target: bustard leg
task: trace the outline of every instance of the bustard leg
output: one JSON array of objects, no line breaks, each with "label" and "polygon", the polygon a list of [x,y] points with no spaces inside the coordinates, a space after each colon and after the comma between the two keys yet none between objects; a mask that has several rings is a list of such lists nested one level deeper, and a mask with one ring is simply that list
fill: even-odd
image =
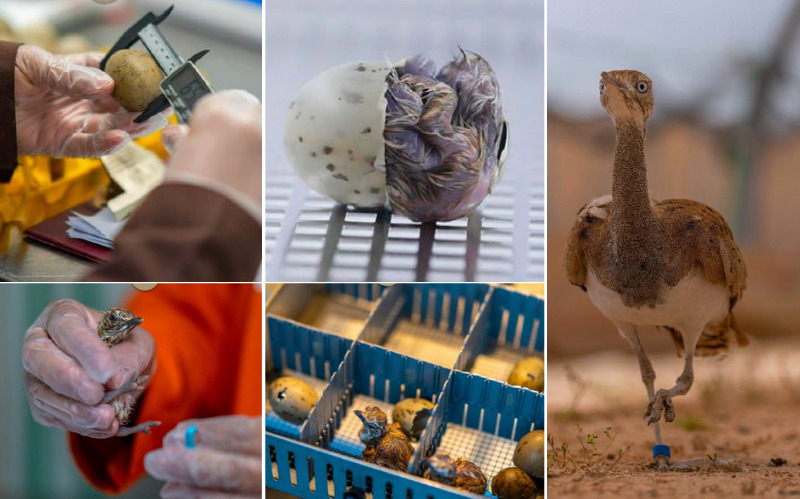
[{"label": "bustard leg", "polygon": [[[624,327],[619,328],[621,334],[628,341],[634,352],[639,363],[642,380],[645,385],[648,395],[648,400],[651,405],[655,395],[654,384],[656,375],[651,362],[647,356],[642,346],[638,336],[638,329],[634,326]],[[662,455],[654,457],[656,467],[661,471],[667,471],[669,464],[669,457]],[[663,443],[659,422],[655,421],[653,425],[656,445],[661,446]]]},{"label": "bustard leg", "polygon": [[690,389],[693,383],[693,367],[694,345],[689,348],[686,344],[684,368],[682,373],[676,380],[676,384],[668,390],[662,389],[658,390],[649,405],[645,417],[648,417],[648,424],[655,423],[660,420],[663,410],[665,422],[672,422],[675,418],[675,413],[673,404],[671,399],[676,396],[685,395]]}]

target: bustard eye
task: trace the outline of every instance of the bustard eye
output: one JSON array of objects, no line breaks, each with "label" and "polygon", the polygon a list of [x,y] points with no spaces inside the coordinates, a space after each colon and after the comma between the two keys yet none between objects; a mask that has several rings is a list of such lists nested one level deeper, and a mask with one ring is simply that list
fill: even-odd
[{"label": "bustard eye", "polygon": [[639,81],[637,84],[637,88],[638,92],[642,93],[646,93],[649,89],[649,84],[645,81]]},{"label": "bustard eye", "polygon": [[599,90],[601,93],[604,92],[605,88],[605,86],[603,82],[601,81],[599,84]]}]

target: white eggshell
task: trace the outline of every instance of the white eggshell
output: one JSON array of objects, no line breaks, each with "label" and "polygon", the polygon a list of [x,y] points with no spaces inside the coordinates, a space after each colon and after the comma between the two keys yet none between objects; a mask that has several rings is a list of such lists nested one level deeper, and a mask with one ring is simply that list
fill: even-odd
[{"label": "white eggshell", "polygon": [[387,102],[385,95],[388,86],[386,79],[393,66],[388,63],[353,62],[331,68],[315,76],[302,87],[290,108],[284,125],[284,143],[287,154],[297,174],[312,188],[338,202],[364,208],[383,207],[386,203],[385,189],[384,132]]}]

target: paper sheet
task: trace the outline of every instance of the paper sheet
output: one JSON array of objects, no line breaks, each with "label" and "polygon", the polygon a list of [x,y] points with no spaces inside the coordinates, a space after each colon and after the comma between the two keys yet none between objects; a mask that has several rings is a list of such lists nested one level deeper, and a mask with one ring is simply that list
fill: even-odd
[{"label": "paper sheet", "polygon": [[84,240],[113,250],[113,240],[128,220],[126,218],[118,222],[108,207],[105,207],[95,214],[90,216],[81,214],[73,211],[73,216],[68,217],[67,222],[69,227],[67,231],[68,236],[75,239]]}]

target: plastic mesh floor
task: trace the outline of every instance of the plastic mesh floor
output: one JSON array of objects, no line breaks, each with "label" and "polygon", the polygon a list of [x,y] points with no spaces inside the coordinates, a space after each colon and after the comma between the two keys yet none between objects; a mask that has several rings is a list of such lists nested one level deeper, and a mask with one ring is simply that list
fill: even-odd
[{"label": "plastic mesh floor", "polygon": [[[527,0],[504,0],[488,4],[482,0],[463,0],[455,8],[450,0],[409,0],[387,12],[387,6],[367,0],[353,0],[345,10],[338,3],[315,0],[273,3],[266,18],[265,37],[266,84],[265,105],[266,124],[265,223],[265,276],[267,281],[494,282],[538,282],[544,279],[544,224],[545,202],[544,171],[544,4]],[[459,46],[480,53],[490,62],[500,82],[509,123],[509,155],[504,176],[476,213],[459,221],[422,225],[387,212],[371,213],[352,211],[310,190],[295,176],[282,148],[283,122],[289,104],[300,87],[316,74],[332,66],[354,60],[395,60],[422,52],[441,65],[457,53]]]}]

